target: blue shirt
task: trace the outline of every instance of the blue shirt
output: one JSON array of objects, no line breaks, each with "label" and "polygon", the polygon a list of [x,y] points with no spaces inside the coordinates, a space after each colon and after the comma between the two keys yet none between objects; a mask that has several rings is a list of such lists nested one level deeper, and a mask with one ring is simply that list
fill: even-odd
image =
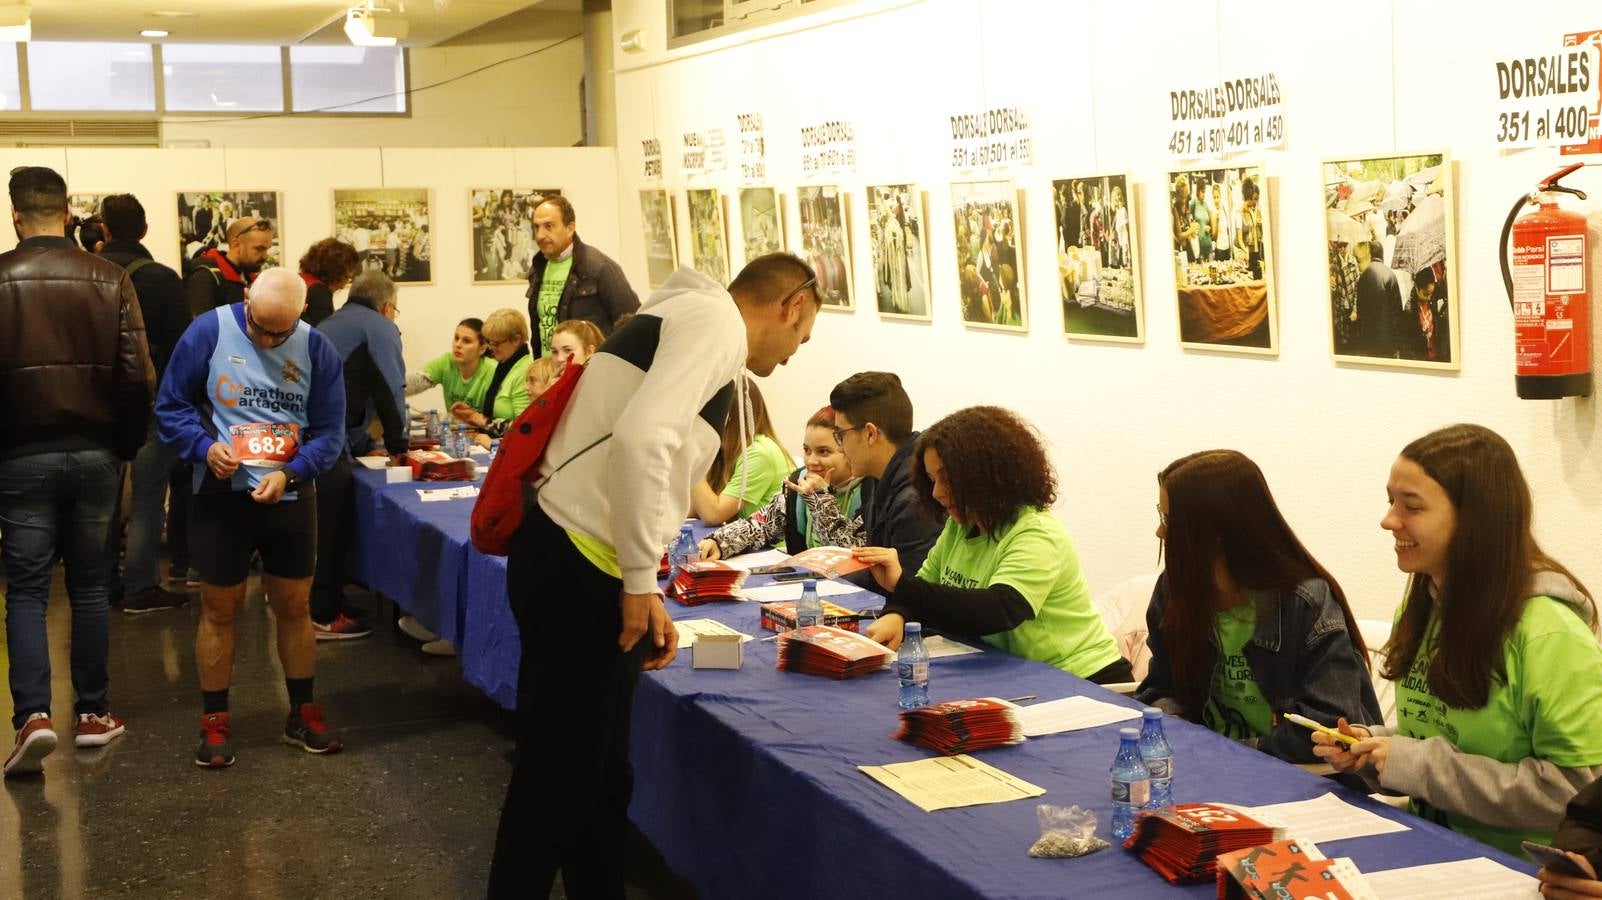
[{"label": "blue shirt", "polygon": [[[184,460],[196,465],[197,487],[204,477],[207,451],[216,442],[231,444],[235,430],[254,425],[294,425],[298,448],[282,467],[301,481],[310,481],[331,467],[344,449],[345,396],[340,359],[330,341],[302,321],[282,346],[264,349],[254,346],[247,332],[243,305],[238,303],[205,312],[193,321],[175,347],[159,390],[156,405],[159,438]],[[232,490],[253,490],[272,467],[242,464],[229,481]]]},{"label": "blue shirt", "polygon": [[[384,315],[360,303],[348,302],[316,327],[331,342],[341,361],[348,361],[353,353],[364,345],[393,397],[396,409],[404,425],[407,407],[404,393],[406,373],[400,332],[394,322]],[[346,432],[347,447],[356,455],[367,452],[373,444],[368,429],[378,413],[369,400],[360,423],[351,425]]]}]

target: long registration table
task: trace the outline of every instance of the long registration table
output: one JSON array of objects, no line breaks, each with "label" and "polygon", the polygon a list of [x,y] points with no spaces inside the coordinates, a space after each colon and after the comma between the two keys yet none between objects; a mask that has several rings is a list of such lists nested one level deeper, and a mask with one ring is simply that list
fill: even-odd
[{"label": "long registration table", "polygon": [[[761,640],[756,603],[721,603],[689,608],[668,602],[674,618],[713,618],[752,635],[741,670],[693,670],[688,649],[667,669],[642,676],[635,702],[632,753],[637,775],[631,817],[676,872],[690,880],[703,897],[984,897],[991,898],[1216,896],[1212,884],[1173,886],[1117,845],[1078,860],[1031,860],[1024,852],[1037,836],[1036,802],[1097,810],[1105,838],[1109,820],[1108,769],[1117,746],[1116,725],[1030,739],[1021,745],[981,752],[983,761],[1047,790],[1040,799],[925,813],[855,769],[922,758],[931,752],[889,739],[896,726],[897,683],[889,671],[840,683],[775,670],[776,643]],[[415,484],[384,485],[381,472],[358,471],[357,559],[353,574],[458,645],[465,676],[503,706],[514,704],[519,638],[505,599],[505,560],[480,554],[467,539],[471,501],[421,502]],[[1326,856],[1348,856],[1365,872],[1484,856],[1528,873],[1535,867],[1185,722],[1169,717],[1164,724],[1175,752],[1175,798],[1181,802],[1221,801],[1251,805],[1310,799],[1332,790],[1346,801],[1410,826],[1405,832],[1320,844]],[[1032,695],[1043,701],[1079,694],[1134,707],[1133,701],[1045,665],[989,651],[932,662],[931,687],[935,700]],[[863,593],[828,599],[855,609],[879,605],[877,597]]]}]

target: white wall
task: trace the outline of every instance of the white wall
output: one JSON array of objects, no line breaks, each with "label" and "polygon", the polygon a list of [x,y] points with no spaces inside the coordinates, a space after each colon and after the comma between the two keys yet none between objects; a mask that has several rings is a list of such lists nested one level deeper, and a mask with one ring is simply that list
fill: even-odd
[{"label": "white wall", "polygon": [[[146,208],[150,231],[145,243],[160,262],[178,266],[176,196],[180,190],[280,190],[284,264],[293,267],[309,245],[333,233],[332,191],[336,188],[425,187],[432,189],[431,232],[433,239],[432,284],[400,286],[400,325],[408,367],[414,368],[448,350],[454,327],[462,317],[482,316],[502,306],[527,311],[523,285],[474,285],[471,281],[470,188],[560,186],[576,208],[580,236],[605,248],[618,245],[615,153],[611,148],[397,149],[194,149],[46,149],[0,150],[0,168],[47,164],[63,174],[72,193],[134,192]],[[440,403],[437,389],[411,400],[418,409]],[[8,228],[0,238],[0,251],[15,246],[16,236]],[[9,197],[0,200],[9,220]]]},{"label": "white wall", "polygon": [[[797,126],[845,117],[857,128],[858,172],[835,180],[850,191],[857,311],[822,314],[811,344],[763,386],[786,441],[795,450],[801,423],[840,378],[868,367],[900,372],[913,398],[920,427],[965,404],[1011,405],[1039,425],[1051,443],[1061,479],[1060,512],[1075,536],[1093,588],[1099,590],[1156,565],[1155,472],[1194,449],[1233,446],[1259,461],[1291,523],[1344,584],[1361,616],[1388,617],[1403,587],[1387,536],[1379,530],[1387,468],[1405,442],[1455,420],[1480,422],[1504,434],[1519,453],[1536,495],[1538,534],[1548,550],[1602,592],[1602,438],[1595,401],[1521,402],[1514,396],[1510,318],[1494,246],[1509,204],[1557,165],[1556,151],[1496,152],[1484,109],[1493,55],[1557,46],[1563,32],[1602,27],[1595,4],[1573,0],[1508,7],[1446,0],[1358,0],[1315,13],[1268,1],[1098,3],[1087,0],[937,0],[856,4],[813,19],[668,53],[662,0],[615,0],[614,30],[643,29],[649,53],[616,55],[622,245],[618,254],[636,283],[645,283],[638,203],[641,139],[663,140],[666,186],[678,195],[680,257],[686,247],[684,185],[737,188],[737,171],[688,179],[677,170],[680,132],[722,126],[734,141],[736,112],[760,111],[766,120],[770,182],[791,193],[799,180]],[[1281,353],[1272,359],[1179,350],[1165,206],[1167,91],[1265,70],[1277,72],[1286,97],[1288,144],[1262,155],[1276,235]],[[1330,358],[1320,159],[1444,149],[1455,156],[1463,371],[1433,374],[1337,365]],[[1007,172],[1026,192],[1024,262],[1032,328],[1026,337],[965,330],[959,320],[949,211],[948,114],[1017,103],[1033,114],[1036,164]],[[1137,182],[1148,339],[1143,347],[1070,342],[1063,339],[1052,253],[1050,179],[1106,171],[1130,171]],[[912,179],[929,192],[935,320],[931,325],[880,322],[872,307],[863,185]],[[1602,196],[1602,169],[1588,169],[1571,181]]]}]

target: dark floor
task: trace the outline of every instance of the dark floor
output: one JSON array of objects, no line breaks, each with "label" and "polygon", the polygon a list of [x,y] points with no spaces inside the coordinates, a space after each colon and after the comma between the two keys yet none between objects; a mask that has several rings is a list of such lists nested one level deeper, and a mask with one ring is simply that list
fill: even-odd
[{"label": "dark floor", "polygon": [[[78,751],[71,747],[72,693],[68,671],[69,606],[58,575],[50,609],[55,725],[63,740],[39,777],[5,779],[0,785],[0,898],[196,897],[287,898],[357,897],[482,897],[509,766],[505,715],[460,678],[456,660],[426,657],[409,638],[389,627],[394,608],[380,604],[374,619],[382,624],[369,639],[319,645],[316,689],[331,724],[347,742],[344,753],[319,758],[278,742],[288,707],[270,619],[256,577],[238,625],[238,646],[231,701],[237,764],[226,771],[194,767],[200,706],[192,651],[199,597],[186,609],[134,616],[113,611],[110,662],[112,711],[128,720],[128,734],[101,751]],[[646,846],[629,861],[632,899],[684,894]],[[10,723],[10,692],[1,692],[0,709]],[[12,731],[0,729],[8,753]]]}]

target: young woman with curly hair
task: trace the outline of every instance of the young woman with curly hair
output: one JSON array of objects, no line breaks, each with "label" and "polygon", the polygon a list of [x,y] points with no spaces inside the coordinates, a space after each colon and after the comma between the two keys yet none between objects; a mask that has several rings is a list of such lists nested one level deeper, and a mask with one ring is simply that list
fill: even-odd
[{"label": "young woman with curly hair", "polygon": [[1131,682],[1132,671],[1093,606],[1071,537],[1050,509],[1056,498],[1056,480],[1045,448],[1033,427],[1014,413],[998,407],[978,406],[952,413],[919,435],[914,454],[914,481],[924,503],[948,516],[944,529],[917,574],[903,572],[894,548],[862,548],[855,555],[872,566],[872,576],[890,593],[883,610],[865,634],[898,650],[906,621],[918,621],[932,629],[981,636],[985,642],[1021,657],[1043,662],[1098,683]]},{"label": "young woman with curly hair", "polygon": [[355,250],[349,244],[331,237],[320,240],[309,247],[299,261],[299,274],[307,286],[307,302],[301,318],[314,327],[333,314],[333,295],[346,287],[355,275],[359,265],[359,259]]},{"label": "young woman with curly hair", "polygon": [[1169,464],[1159,475],[1158,538],[1165,543],[1167,566],[1155,589],[1146,615],[1152,664],[1135,697],[1277,757],[1298,763],[1315,761],[1309,731],[1282,717],[1293,712],[1333,727],[1341,717],[1375,722],[1381,715],[1368,670],[1365,648],[1340,585],[1301,543],[1280,512],[1258,465],[1234,450],[1211,450],[1188,455]]}]

